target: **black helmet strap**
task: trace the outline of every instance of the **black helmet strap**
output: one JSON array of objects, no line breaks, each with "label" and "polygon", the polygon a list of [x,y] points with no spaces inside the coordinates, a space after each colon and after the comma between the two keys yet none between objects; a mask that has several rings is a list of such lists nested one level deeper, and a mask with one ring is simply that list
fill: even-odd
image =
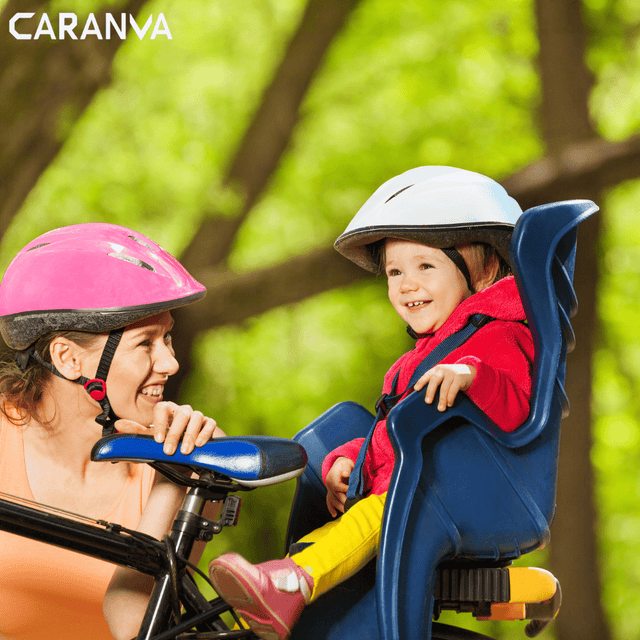
[{"label": "black helmet strap", "polygon": [[457,267],[464,277],[467,283],[468,288],[471,293],[475,293],[471,280],[469,269],[464,259],[457,249],[453,247],[450,247],[441,249]]},{"label": "black helmet strap", "polygon": [[95,378],[90,380],[84,379],[77,381],[82,384],[91,397],[99,402],[103,412],[95,418],[96,422],[102,426],[102,438],[115,432],[115,428],[114,423],[119,419],[113,411],[107,396],[106,379],[117,347],[124,331],[124,327],[111,331],[106,342],[97,370]]},{"label": "black helmet strap", "polygon": [[[112,434],[115,430],[114,423],[118,418],[113,411],[107,396],[106,379],[117,347],[124,331],[124,327],[110,332],[99,362],[95,378],[90,379],[83,376],[71,381],[82,385],[90,396],[99,403],[102,409],[102,413],[96,417],[95,421],[103,427],[102,437]],[[69,380],[59,372],[54,365],[44,360],[36,350],[34,344],[27,349],[17,352],[15,358],[20,370],[25,371],[30,357],[51,372],[62,379]]]}]

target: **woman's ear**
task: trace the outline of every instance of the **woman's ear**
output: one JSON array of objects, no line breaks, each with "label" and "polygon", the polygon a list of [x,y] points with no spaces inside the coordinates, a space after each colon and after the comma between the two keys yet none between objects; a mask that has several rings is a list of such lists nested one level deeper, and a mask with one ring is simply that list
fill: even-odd
[{"label": "woman's ear", "polygon": [[60,373],[66,378],[70,380],[75,380],[80,377],[82,368],[82,359],[87,350],[75,343],[61,336],[57,336],[51,342],[49,346],[51,362]]},{"label": "woman's ear", "polygon": [[497,256],[494,252],[489,258],[484,269],[475,282],[474,287],[476,291],[481,291],[494,283],[499,270],[499,261]]}]

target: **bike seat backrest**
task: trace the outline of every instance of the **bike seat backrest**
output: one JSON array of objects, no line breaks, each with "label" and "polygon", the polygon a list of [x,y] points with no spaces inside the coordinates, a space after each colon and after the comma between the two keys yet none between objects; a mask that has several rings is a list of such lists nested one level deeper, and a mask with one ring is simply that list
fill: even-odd
[{"label": "bike seat backrest", "polygon": [[433,592],[438,563],[455,558],[512,559],[545,543],[549,536],[549,526],[554,514],[560,420],[569,408],[564,389],[566,355],[575,342],[569,322],[577,307],[572,283],[578,225],[599,208],[591,201],[565,201],[528,209],[516,223],[510,249],[513,270],[535,346],[529,418],[514,432],[504,433],[464,395],[443,414],[424,402],[422,395],[408,398],[391,410],[386,424],[389,437],[396,450],[396,466],[389,489],[380,544],[376,593],[380,626],[384,639],[414,637],[430,617],[429,607],[415,606]]},{"label": "bike seat backrest", "polygon": [[526,423],[508,438],[508,446],[514,447],[526,445],[541,433],[552,414],[558,413],[558,420],[568,415],[569,405],[564,389],[566,354],[574,348],[575,340],[570,321],[577,311],[577,301],[573,285],[577,231],[578,225],[599,209],[593,202],[575,200],[544,205],[528,210],[517,224],[511,243],[511,252],[516,279],[536,348],[533,376],[534,384],[530,415]]},{"label": "bike seat backrest", "polygon": [[532,373],[533,385],[529,416],[526,422],[515,431],[508,433],[502,431],[471,403],[464,407],[463,416],[505,447],[515,449],[529,444],[552,424],[559,426],[560,420],[568,414],[569,404],[564,388],[566,354],[573,349],[576,340],[569,320],[577,312],[577,301],[573,286],[577,229],[578,225],[598,210],[597,205],[587,200],[574,200],[543,205],[527,210],[517,222],[511,242],[510,251],[513,270],[535,346],[534,368]]},{"label": "bike seat backrest", "polygon": [[156,462],[194,467],[219,473],[244,486],[253,487],[275,484],[298,476],[303,472],[307,461],[305,450],[300,444],[288,439],[264,436],[248,436],[240,438],[226,437],[211,440],[201,447],[196,447],[192,453],[185,455],[178,450],[175,454],[168,456],[163,451],[163,444],[157,442],[149,435],[114,434],[101,439],[93,447],[91,456],[93,461],[130,461],[151,463]]}]

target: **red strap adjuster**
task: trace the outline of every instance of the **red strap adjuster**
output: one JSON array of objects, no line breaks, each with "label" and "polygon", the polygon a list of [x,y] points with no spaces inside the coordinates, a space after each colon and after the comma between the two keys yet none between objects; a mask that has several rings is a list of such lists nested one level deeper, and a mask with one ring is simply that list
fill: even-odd
[{"label": "red strap adjuster", "polygon": [[104,380],[95,378],[87,381],[84,385],[84,387],[91,397],[98,402],[102,400],[106,397],[106,383]]}]

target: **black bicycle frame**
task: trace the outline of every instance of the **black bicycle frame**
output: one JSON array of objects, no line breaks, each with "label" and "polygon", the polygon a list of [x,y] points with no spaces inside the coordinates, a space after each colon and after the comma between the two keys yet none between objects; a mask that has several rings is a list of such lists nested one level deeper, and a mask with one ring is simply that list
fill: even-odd
[{"label": "black bicycle frame", "polygon": [[[188,558],[201,528],[208,525],[210,533],[217,533],[222,527],[201,518],[207,499],[224,500],[227,493],[213,494],[199,485],[190,489],[185,498],[182,509],[174,521],[170,535],[165,540],[164,546],[152,537],[125,529],[119,525],[69,514],[14,497],[0,494],[0,529],[19,536],[59,547],[118,565],[124,566],[154,577],[155,583],[137,640],[170,640],[194,628],[210,632],[207,637],[248,637],[249,631],[230,631],[219,619],[220,614],[231,609],[221,598],[210,602],[203,596],[184,567],[176,567],[175,557]],[[186,611],[185,620],[171,627],[172,605],[179,618],[182,605]],[[175,599],[175,593],[180,593],[179,603]]]},{"label": "black bicycle frame", "polygon": [[[214,493],[202,483],[192,487],[185,498],[182,509],[174,521],[168,542],[163,545],[152,537],[125,529],[119,525],[63,512],[0,493],[0,529],[19,536],[59,547],[133,569],[154,578],[155,584],[136,640],[168,640],[200,638],[213,640],[255,638],[250,629],[229,630],[219,616],[232,608],[220,598],[209,601],[202,595],[190,574],[181,568],[176,572],[175,556],[188,557],[197,538],[209,539],[224,526],[224,517],[218,522],[213,523],[201,517],[207,500],[226,500],[228,491],[240,489],[227,483],[215,484]],[[432,640],[493,640],[486,636],[447,625],[432,623]],[[179,591],[178,616],[182,605],[185,611],[184,621],[171,621],[176,605],[174,598]],[[205,531],[204,537],[198,531]]]},{"label": "black bicycle frame", "polygon": [[92,524],[28,506],[21,501],[15,502],[0,497],[0,529],[20,536],[91,556],[95,558],[134,569],[148,575],[155,575],[162,570],[164,563],[159,550],[155,553],[147,546],[137,539],[123,534],[118,526],[96,521]]}]

